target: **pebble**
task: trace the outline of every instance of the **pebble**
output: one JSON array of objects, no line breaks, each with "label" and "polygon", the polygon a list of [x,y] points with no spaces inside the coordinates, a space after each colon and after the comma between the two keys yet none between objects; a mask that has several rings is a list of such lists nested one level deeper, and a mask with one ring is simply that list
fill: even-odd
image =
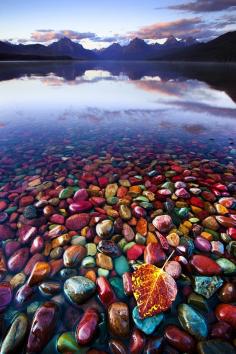
[{"label": "pebble", "polygon": [[66,280],[64,284],[64,290],[65,294],[70,301],[75,304],[80,304],[84,302],[93,295],[96,289],[96,286],[94,282],[89,279],[82,276],[73,276]]},{"label": "pebble", "polygon": [[126,303],[120,302],[114,302],[109,306],[108,313],[108,321],[110,330],[113,335],[116,336],[123,338],[127,337],[129,334],[130,328],[129,309]]},{"label": "pebble", "polygon": [[126,258],[126,257],[122,255],[114,259],[114,266],[116,273],[120,276],[122,276],[124,273],[129,272],[130,268]]},{"label": "pebble", "polygon": [[219,321],[223,321],[229,324],[235,331],[236,327],[236,306],[229,304],[220,304],[216,307],[215,314],[216,316]]},{"label": "pebble", "polygon": [[170,231],[173,226],[172,220],[170,216],[168,215],[160,215],[155,218],[152,223],[158,231],[162,233],[166,233]]},{"label": "pebble", "polygon": [[88,225],[89,221],[89,215],[84,213],[80,213],[82,214],[75,214],[66,219],[66,227],[70,230],[80,230],[84,227]]},{"label": "pebble", "polygon": [[190,262],[193,267],[195,270],[197,272],[202,275],[210,276],[213,275],[217,275],[221,273],[221,267],[214,261],[210,258],[206,256],[202,255],[194,255],[191,260]]},{"label": "pebble", "polygon": [[178,318],[182,327],[186,331],[191,335],[192,335],[199,340],[206,338],[208,334],[208,329],[207,324],[204,318],[200,313],[196,311],[190,306],[186,304],[180,304],[178,308]]},{"label": "pebble", "polygon": [[63,255],[63,262],[65,267],[74,267],[78,265],[83,259],[86,255],[86,249],[84,246],[78,245],[72,245],[66,249]]},{"label": "pebble", "polygon": [[102,221],[96,225],[96,231],[97,235],[103,239],[107,239],[111,237],[113,233],[114,230],[113,223],[111,220],[104,220]]},{"label": "pebble", "polygon": [[91,308],[87,309],[76,327],[76,330],[75,335],[77,343],[83,345],[88,345],[92,340],[96,332],[99,320],[99,315],[96,309],[94,308]]},{"label": "pebble", "polygon": [[139,330],[140,330],[147,335],[148,335],[152,334],[163,320],[164,319],[164,315],[161,313],[154,316],[143,319],[140,317],[137,306],[133,309],[132,313],[132,317],[135,324]]},{"label": "pebble", "polygon": [[27,316],[24,314],[19,314],[14,320],[11,325],[2,343],[0,353],[3,354],[8,354],[16,351],[23,342],[26,336],[28,328],[28,321],[29,323]]},{"label": "pebble", "polygon": [[51,338],[53,336],[57,321],[58,313],[58,305],[53,302],[47,302],[39,307],[34,316],[31,327],[28,339],[27,348],[28,353],[40,353]]},{"label": "pebble", "polygon": [[170,344],[174,347],[181,352],[190,352],[194,351],[196,343],[192,336],[187,333],[176,326],[174,325],[169,325],[165,330],[165,337]]},{"label": "pebble", "polygon": [[4,311],[11,302],[12,300],[13,294],[12,290],[12,286],[7,282],[1,282],[0,285],[0,312]]}]

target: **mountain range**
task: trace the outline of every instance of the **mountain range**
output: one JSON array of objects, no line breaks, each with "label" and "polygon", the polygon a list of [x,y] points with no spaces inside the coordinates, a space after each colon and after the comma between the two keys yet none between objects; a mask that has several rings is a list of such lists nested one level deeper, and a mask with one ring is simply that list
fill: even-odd
[{"label": "mountain range", "polygon": [[217,38],[206,43],[202,43],[193,38],[189,38],[178,40],[173,36],[168,37],[164,44],[147,44],[144,40],[137,38],[130,41],[129,44],[122,46],[118,43],[114,43],[108,47],[100,50],[90,50],[86,49],[80,44],[65,37],[47,46],[40,44],[31,44],[27,45],[21,44],[13,44],[9,42],[0,41],[0,60],[52,60],[56,59],[63,60],[172,60],[203,61],[218,61],[229,62],[236,61],[236,31],[229,32]]}]

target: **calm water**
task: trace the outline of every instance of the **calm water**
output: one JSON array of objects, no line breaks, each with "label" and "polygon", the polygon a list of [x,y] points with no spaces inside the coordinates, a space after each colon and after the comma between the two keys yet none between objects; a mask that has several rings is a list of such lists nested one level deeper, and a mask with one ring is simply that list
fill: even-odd
[{"label": "calm water", "polygon": [[[76,234],[66,221],[72,212],[69,206],[73,199],[58,198],[59,192],[69,186],[74,188],[74,192],[79,188],[87,188],[91,196],[104,196],[105,184],[129,179],[132,185],[142,184],[142,188],[157,193],[159,201],[146,202],[141,199],[133,204],[129,201],[131,209],[140,202],[146,219],[151,223],[156,209],[164,208],[165,213],[172,213],[174,205],[172,200],[168,206],[163,204],[173,191],[175,181],[186,181],[182,184],[190,191],[181,191],[186,194],[172,197],[190,205],[190,192],[209,202],[205,209],[191,213],[190,206],[188,213],[181,217],[187,220],[197,216],[197,223],[201,225],[203,219],[212,213],[212,207],[216,198],[235,196],[236,114],[236,65],[128,62],[99,62],[50,62],[38,63],[0,63],[0,243],[7,266],[1,264],[0,280],[11,281],[13,275],[24,271],[28,276],[15,285],[11,301],[7,304],[2,318],[3,338],[16,313],[25,312],[31,324],[35,309],[48,299],[60,304],[61,311],[55,328],[53,320],[49,327],[44,323],[51,338],[57,342],[57,335],[74,329],[83,308],[97,306],[100,314],[107,311],[94,297],[76,310],[69,303],[63,291],[65,274],[61,273],[63,253],[69,242],[63,243],[59,248],[57,257],[51,253],[49,231],[55,223],[66,225],[64,232],[69,228],[72,236]],[[36,281],[32,298],[24,298],[18,305],[16,291],[27,281],[29,274],[24,267],[35,253],[41,253],[41,260],[48,262],[55,273],[42,281],[50,280],[56,283],[55,288],[51,285],[51,296],[40,290]],[[43,244],[35,244],[32,251],[32,238],[20,243],[27,247],[28,255],[24,262],[20,256],[13,262],[7,263],[15,250],[6,250],[6,240],[14,238],[17,242],[22,225],[35,226]],[[91,210],[85,210],[90,219],[90,228],[83,231],[90,243],[94,242],[95,224],[107,214],[112,220],[117,218],[119,207],[118,197],[100,204],[94,201]],[[98,337],[89,343],[89,348],[101,348],[110,353],[109,345],[111,338],[106,322]],[[165,315],[166,322],[176,324],[178,311],[174,308]],[[187,301],[182,292],[183,283],[190,280],[185,274],[178,288],[178,303]],[[18,353],[33,353],[29,339],[26,351],[27,339],[25,335]],[[71,267],[67,277],[77,274],[84,275],[86,270],[76,266]],[[235,217],[230,221],[222,223],[220,231],[225,234],[227,225],[235,226]],[[230,198],[228,213],[235,214],[235,206]],[[123,298],[131,310],[134,306],[134,299]],[[211,326],[215,319],[211,314],[205,315]],[[46,345],[42,334],[42,346],[34,352],[41,352]],[[157,334],[161,335],[165,329],[165,321],[161,327]],[[212,312],[219,300],[211,301]],[[46,349],[45,353],[54,353],[55,342],[52,349]],[[164,182],[168,182],[163,191],[158,192]],[[115,274],[107,272],[109,281]],[[146,335],[147,343],[155,346]],[[54,258],[61,259],[59,266]],[[182,207],[180,202],[175,211]],[[25,196],[26,202],[20,201]],[[131,224],[134,230],[136,223]],[[218,182],[225,185],[219,187]],[[121,240],[116,237],[115,242]]]}]

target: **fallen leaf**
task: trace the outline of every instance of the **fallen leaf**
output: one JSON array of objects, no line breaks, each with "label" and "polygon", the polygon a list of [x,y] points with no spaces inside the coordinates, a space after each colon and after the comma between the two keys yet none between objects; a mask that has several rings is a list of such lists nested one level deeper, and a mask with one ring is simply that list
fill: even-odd
[{"label": "fallen leaf", "polygon": [[132,287],[134,296],[136,300],[140,316],[142,318],[150,317],[156,314],[166,311],[170,307],[172,303],[175,299],[177,294],[177,288],[175,280],[167,273],[162,269],[155,266],[151,264],[143,264],[136,269],[132,275]]}]

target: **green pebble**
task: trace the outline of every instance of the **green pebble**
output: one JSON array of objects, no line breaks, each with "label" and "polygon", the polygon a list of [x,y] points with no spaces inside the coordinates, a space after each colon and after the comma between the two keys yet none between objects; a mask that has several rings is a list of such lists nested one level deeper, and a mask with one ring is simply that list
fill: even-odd
[{"label": "green pebble", "polygon": [[85,246],[87,250],[87,256],[95,256],[97,252],[97,248],[96,244],[92,243],[87,243]]},{"label": "green pebble", "polygon": [[121,255],[121,256],[114,259],[114,265],[116,273],[121,276],[126,272],[129,272],[130,268],[127,260],[125,256]]},{"label": "green pebble", "polygon": [[139,196],[133,199],[134,201],[143,202],[149,202],[149,199],[147,197],[143,196]]},{"label": "green pebble", "polygon": [[112,277],[114,278],[110,278],[109,281],[114,291],[118,298],[122,300],[126,300],[127,298],[124,292],[123,282],[121,278],[119,277]]},{"label": "green pebble", "polygon": [[86,268],[95,267],[96,263],[94,258],[90,256],[88,256],[84,258],[81,263],[81,266]]},{"label": "green pebble", "polygon": [[126,253],[131,247],[135,245],[135,242],[130,242],[126,244],[123,248],[123,252]]},{"label": "green pebble", "polygon": [[68,187],[62,190],[61,191],[59,195],[59,199],[66,199],[71,197],[74,193],[74,188],[72,187]]},{"label": "green pebble", "polygon": [[61,353],[65,353],[69,352],[72,353],[83,354],[87,353],[88,349],[88,347],[81,347],[81,346],[77,344],[74,333],[72,332],[65,332],[60,335],[57,341],[57,350]]},{"label": "green pebble", "polygon": [[139,244],[145,245],[146,241],[146,238],[139,233],[136,233],[135,238],[136,243]]},{"label": "green pebble", "polygon": [[152,203],[148,202],[141,202],[140,205],[142,207],[145,209],[149,210],[153,209],[153,207]]},{"label": "green pebble", "polygon": [[127,243],[128,242],[124,239],[126,238],[122,238],[118,243],[119,246],[122,250],[124,248]]},{"label": "green pebble", "polygon": [[195,217],[191,218],[188,220],[192,223],[198,223],[200,220],[197,218],[193,218]]},{"label": "green pebble", "polygon": [[109,270],[102,268],[98,268],[98,276],[101,277],[102,277],[102,276],[107,278],[109,275]]},{"label": "green pebble", "polygon": [[9,215],[16,211],[17,210],[17,206],[13,207],[15,206],[11,207],[10,207],[4,210],[4,212],[5,212]]},{"label": "green pebble", "polygon": [[72,245],[80,245],[84,246],[86,243],[86,238],[83,236],[76,235],[72,237],[71,242]]},{"label": "green pebble", "polygon": [[118,203],[119,199],[118,198],[113,196],[114,197],[107,197],[106,200],[109,205],[114,205]]},{"label": "green pebble", "polygon": [[221,268],[224,274],[228,274],[233,273],[236,271],[236,265],[232,262],[229,260],[225,258],[220,258],[216,260],[216,262]]}]

